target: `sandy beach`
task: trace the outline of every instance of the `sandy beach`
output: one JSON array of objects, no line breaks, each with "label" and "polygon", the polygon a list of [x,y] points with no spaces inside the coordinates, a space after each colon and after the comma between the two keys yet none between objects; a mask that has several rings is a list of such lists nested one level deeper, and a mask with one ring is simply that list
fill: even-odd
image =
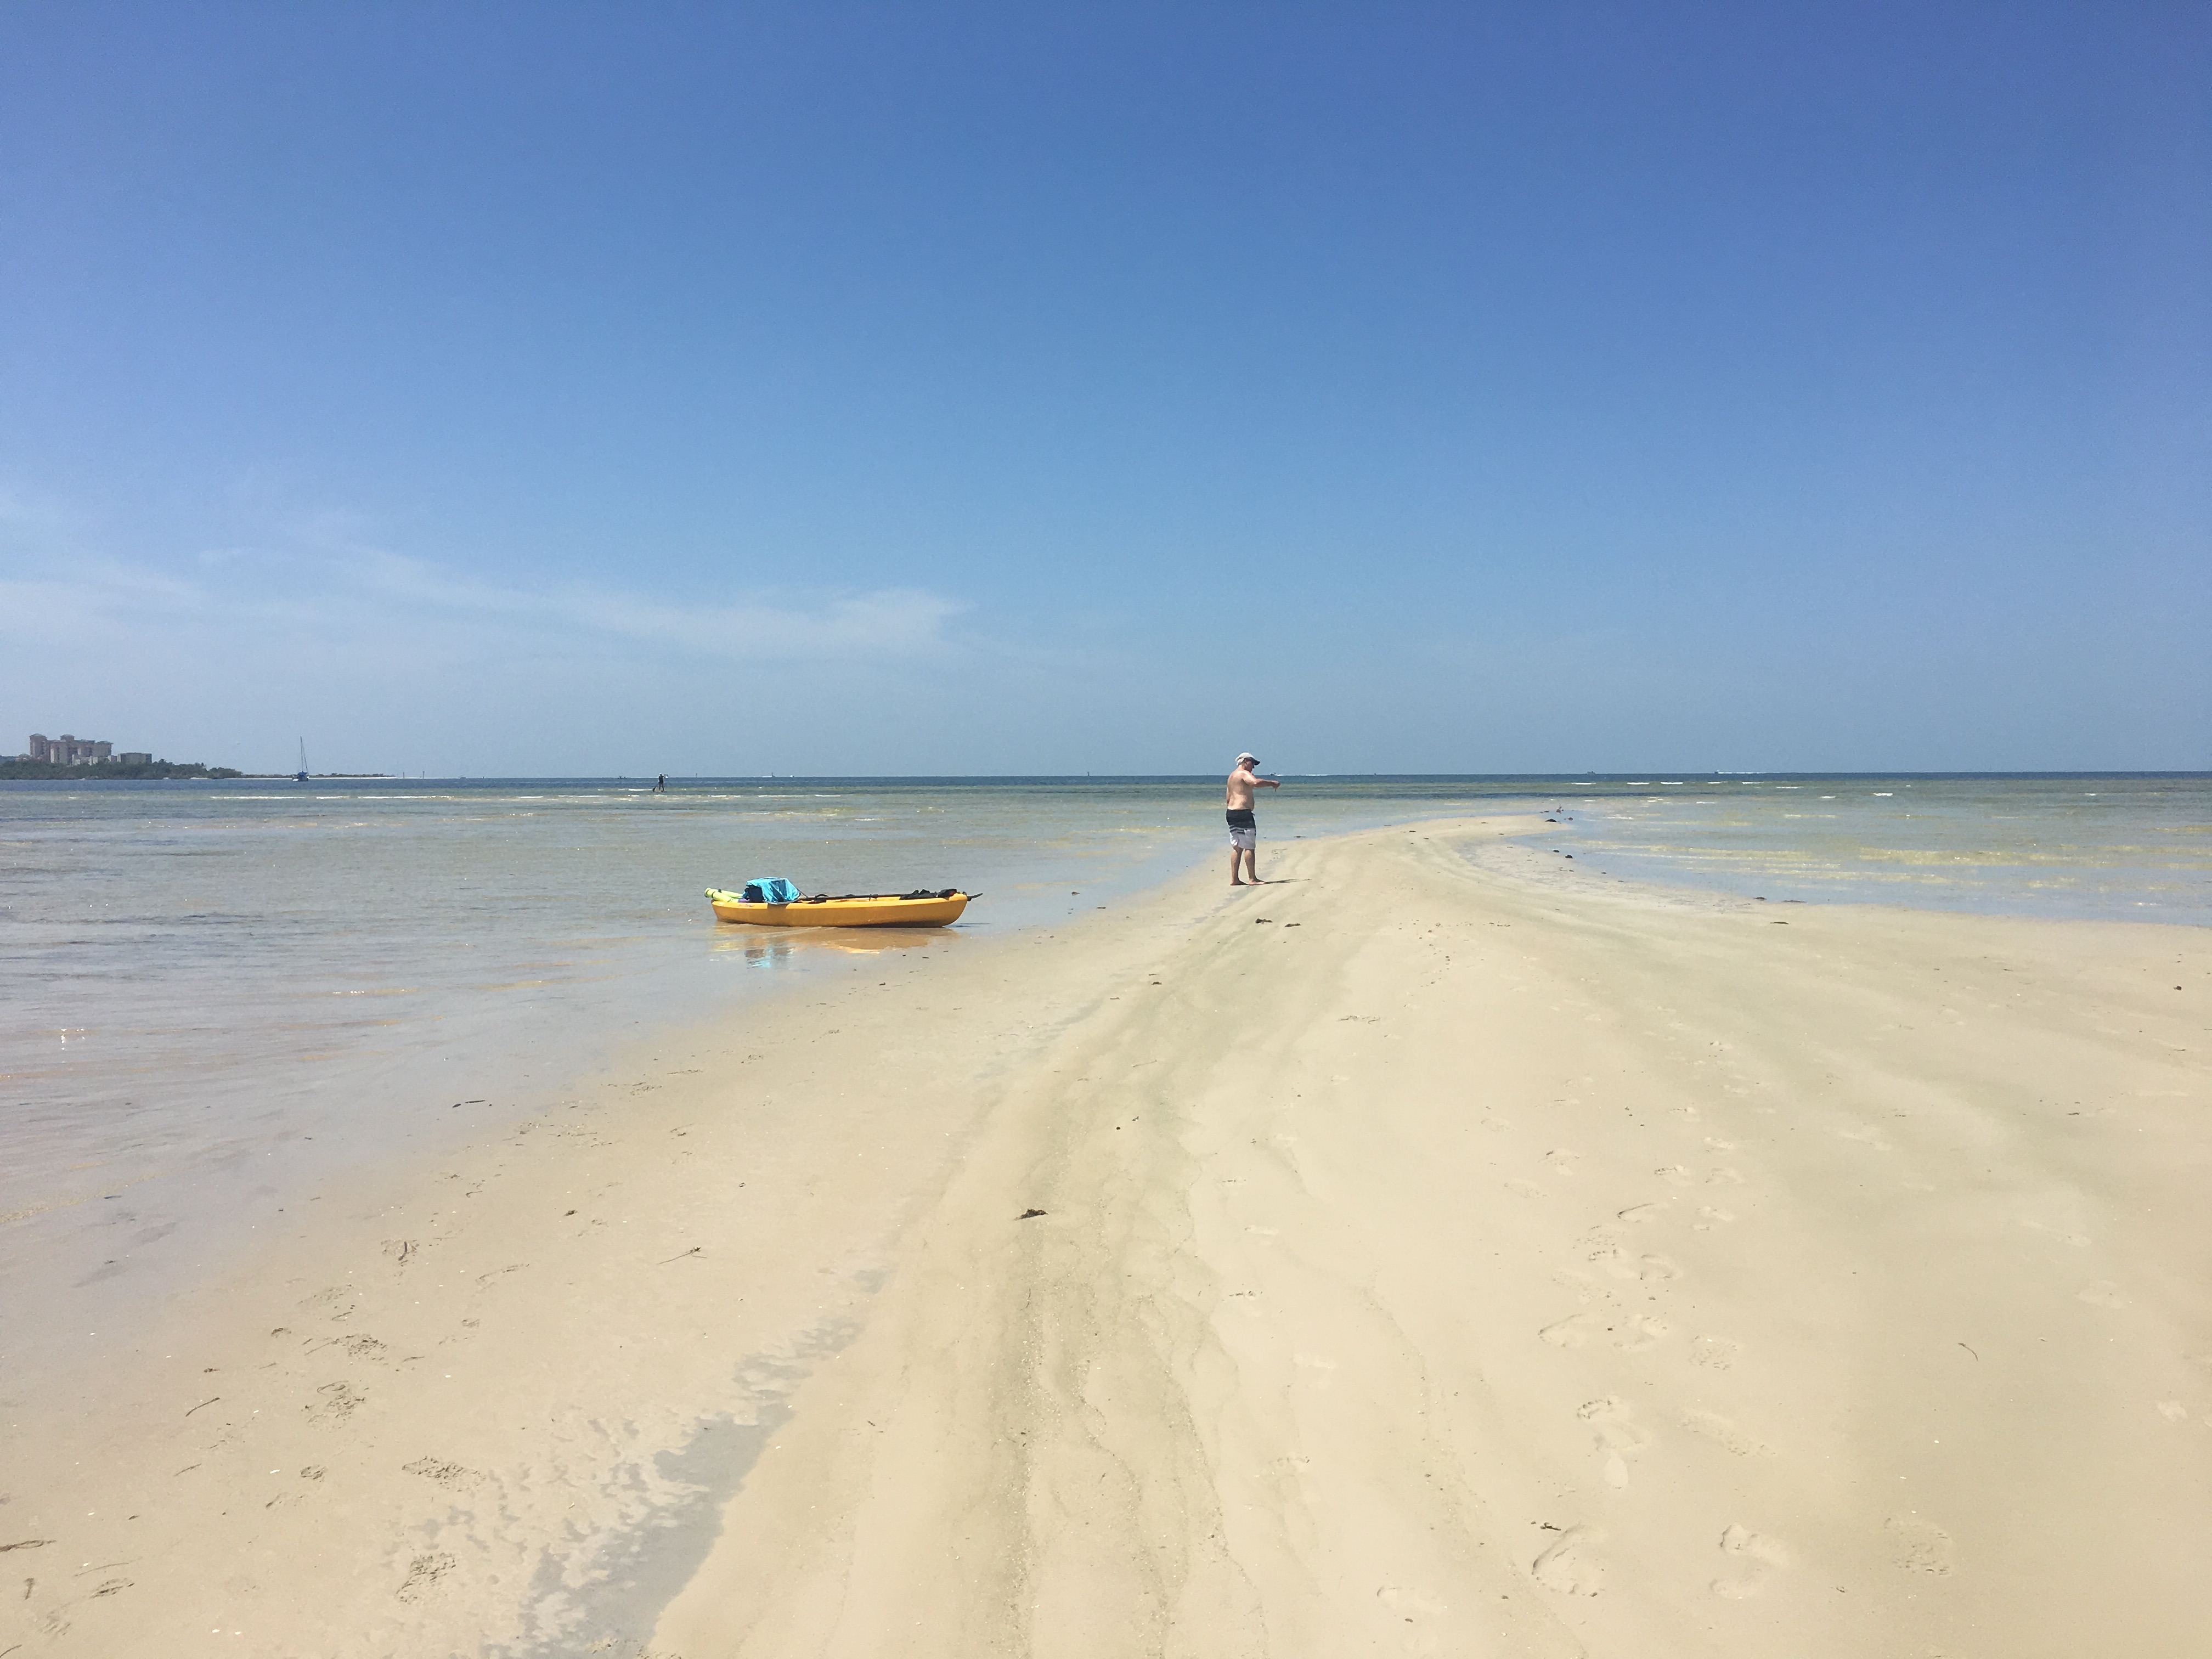
[{"label": "sandy beach", "polygon": [[[1229,892],[1213,866],[1127,903],[934,961],[885,948],[860,972],[650,1042],[465,1151],[315,1200],[246,1267],[177,1300],[161,1334],[65,1406],[10,1397],[0,1523],[0,1654],[657,1656],[1312,1655],[2177,1656],[2201,1650],[2212,1594],[2196,1561],[2212,1517],[2212,1239],[2200,1217],[2212,1156],[2212,951],[2203,929],[1671,897],[1547,860],[1540,822],[1500,817],[1263,845],[1264,890]],[[1469,860],[1515,838],[1516,865]]]}]

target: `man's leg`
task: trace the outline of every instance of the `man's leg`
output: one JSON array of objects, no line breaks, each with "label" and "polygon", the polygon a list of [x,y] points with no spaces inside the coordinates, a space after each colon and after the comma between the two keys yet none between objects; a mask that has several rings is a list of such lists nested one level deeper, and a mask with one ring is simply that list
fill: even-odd
[{"label": "man's leg", "polygon": [[1240,862],[1245,854],[1232,842],[1231,853],[1231,885],[1243,885],[1239,875]]},{"label": "man's leg", "polygon": [[1242,855],[1249,884],[1262,884],[1256,873],[1256,842],[1252,846],[1243,848]]}]

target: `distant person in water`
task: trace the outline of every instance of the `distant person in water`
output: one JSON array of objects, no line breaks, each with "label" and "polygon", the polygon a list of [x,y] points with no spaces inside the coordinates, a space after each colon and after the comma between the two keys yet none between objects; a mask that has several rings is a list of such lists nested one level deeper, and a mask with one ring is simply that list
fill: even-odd
[{"label": "distant person in water", "polygon": [[658,775],[654,793],[666,793],[666,782],[665,775]]},{"label": "distant person in water", "polygon": [[[1240,755],[1226,781],[1227,822],[1231,848],[1231,885],[1263,884],[1256,873],[1256,823],[1253,809],[1257,787],[1279,788],[1279,783],[1256,775],[1257,757],[1248,752]],[[1240,877],[1240,866],[1243,875],[1250,877],[1249,883]]]}]

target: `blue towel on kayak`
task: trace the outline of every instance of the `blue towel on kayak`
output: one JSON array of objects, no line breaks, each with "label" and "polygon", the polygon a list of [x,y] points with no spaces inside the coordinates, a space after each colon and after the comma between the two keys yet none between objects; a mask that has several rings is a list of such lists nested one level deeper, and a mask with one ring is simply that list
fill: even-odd
[{"label": "blue towel on kayak", "polygon": [[744,902],[753,903],[786,904],[798,901],[803,896],[797,885],[785,878],[749,879],[744,884],[742,894]]}]

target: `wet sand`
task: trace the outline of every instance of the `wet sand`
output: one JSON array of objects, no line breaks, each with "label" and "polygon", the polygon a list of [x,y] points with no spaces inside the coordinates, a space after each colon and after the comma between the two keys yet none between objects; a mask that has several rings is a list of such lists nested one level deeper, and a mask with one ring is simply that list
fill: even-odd
[{"label": "wet sand", "polygon": [[2212,1248],[2197,1215],[2212,1156],[2212,952],[2202,930],[1717,901],[1699,907],[1560,868],[1522,880],[1463,856],[1528,823],[1468,820],[1263,848],[1275,886],[1230,894],[1212,872],[1071,926],[810,987],[721,1026],[663,1035],[518,1127],[370,1192],[333,1188],[249,1267],[179,1300],[166,1331],[66,1407],[10,1399],[0,1546],[0,1653],[872,1655],[1069,1654],[2167,1655],[2194,1653],[2212,1608],[2195,1556],[2212,1510]]}]

